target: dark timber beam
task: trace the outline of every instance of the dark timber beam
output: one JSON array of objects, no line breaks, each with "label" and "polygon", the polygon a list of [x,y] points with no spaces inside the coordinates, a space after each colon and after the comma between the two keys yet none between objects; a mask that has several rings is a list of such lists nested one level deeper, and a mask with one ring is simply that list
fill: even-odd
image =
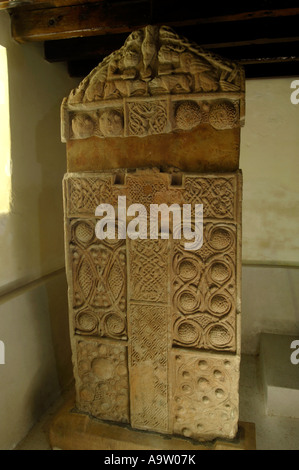
[{"label": "dark timber beam", "polygon": [[[214,27],[204,24],[200,28],[196,26],[182,27],[175,28],[175,30],[180,36],[184,36],[208,49],[218,49],[222,48],[226,49],[239,47],[256,46],[272,45],[273,52],[275,50],[276,44],[292,43],[299,41],[299,31],[298,26],[299,20],[299,16],[289,18],[256,20],[241,22],[220,24]],[[90,59],[108,55],[122,46],[129,33],[118,34],[51,41],[45,41],[45,59],[50,62],[67,61],[82,59]],[[287,49],[289,45],[285,44],[284,48]]]},{"label": "dark timber beam", "polygon": [[71,76],[80,78],[86,76],[103,58],[122,46],[126,38],[133,30],[141,28],[149,24],[166,25],[173,27],[180,36],[185,36],[190,40],[225,57],[239,62],[244,65],[247,77],[279,76],[298,75],[299,69],[299,7],[298,0],[245,0],[241,3],[225,2],[216,5],[211,2],[195,2],[193,0],[7,0],[0,0],[0,10],[7,9],[11,17],[12,35],[15,40],[21,43],[36,41],[45,42],[45,58],[50,62],[67,62]]},{"label": "dark timber beam", "polygon": [[21,43],[29,41],[42,41],[54,39],[62,39],[72,37],[77,37],[92,36],[98,34],[120,33],[127,32],[129,33],[135,29],[146,26],[150,21],[150,5],[148,1],[138,1],[134,2],[107,5],[105,2],[88,4],[66,7],[59,7],[47,9],[26,11],[14,10],[11,15],[12,29],[12,34],[15,40]]},{"label": "dark timber beam", "polygon": [[56,7],[63,6],[69,6],[82,4],[87,3],[98,3],[102,0],[0,0],[0,9],[22,8],[27,9],[39,9]]},{"label": "dark timber beam", "polygon": [[[157,24],[164,24],[175,27],[210,25],[217,29],[219,24],[234,22],[242,22],[250,20],[265,18],[281,18],[299,15],[299,8],[293,6],[288,8],[248,10],[230,9],[223,11],[218,9],[214,6],[202,7],[201,3],[187,0],[178,2],[151,0],[133,0],[120,2],[106,1],[69,6],[50,8],[24,10],[17,8],[11,10],[12,32],[14,39],[19,42],[34,41],[40,41],[109,34],[127,33],[152,23]],[[295,2],[289,2],[291,6]],[[272,3],[277,4],[277,2],[267,2]]]}]

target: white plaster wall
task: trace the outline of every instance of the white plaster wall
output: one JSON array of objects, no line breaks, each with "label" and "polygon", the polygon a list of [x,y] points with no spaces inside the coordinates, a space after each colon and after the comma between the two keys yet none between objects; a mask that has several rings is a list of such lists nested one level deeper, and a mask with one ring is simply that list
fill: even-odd
[{"label": "white plaster wall", "polygon": [[241,153],[240,166],[243,171],[244,183],[243,206],[243,272],[242,295],[242,349],[244,353],[255,354],[259,352],[259,337],[261,332],[299,335],[299,184],[298,180],[299,170],[299,105],[292,104],[290,98],[292,91],[291,84],[297,77],[254,80],[247,80],[246,85],[246,122],[241,135]]},{"label": "white plaster wall", "polygon": [[47,63],[43,58],[43,48],[41,44],[32,44],[20,45],[12,40],[10,34],[10,19],[8,13],[1,11],[0,16],[0,44],[7,48],[10,104],[12,172],[12,202],[10,214],[0,217],[0,254],[1,264],[6,268],[0,270],[0,292],[17,287],[54,271],[64,266],[63,237],[63,217],[61,181],[66,168],[65,145],[61,143],[60,132],[60,105],[63,98],[79,81],[69,79],[65,65]]},{"label": "white plaster wall", "polygon": [[243,261],[247,263],[289,265],[299,265],[299,184],[298,180],[299,170],[299,105],[291,104],[291,83],[296,78],[279,78],[281,79],[248,80],[246,84],[246,122],[241,134],[241,154],[240,165],[244,174],[243,231]]},{"label": "white plaster wall", "polygon": [[[60,391],[60,384],[58,379],[56,355],[64,340],[65,363],[69,361],[68,341],[62,329],[58,348],[53,341],[53,332],[57,333],[52,323],[53,319],[56,315],[55,308],[57,293],[59,296],[59,284],[66,288],[63,272],[19,289],[12,294],[0,297],[0,335],[5,347],[5,365],[0,365],[0,450],[6,450],[13,449],[17,443],[25,437],[29,430],[59,395]],[[68,316],[63,304],[59,306],[61,315]],[[63,372],[70,379],[70,367],[66,366]]]},{"label": "white plaster wall", "polygon": [[79,81],[70,79],[65,66],[47,63],[43,58],[43,46],[34,44],[19,45],[12,40],[10,34],[10,18],[3,10],[0,14],[0,45],[7,47],[9,82],[12,173],[12,201],[10,213],[0,216],[0,340],[5,344],[5,365],[0,365],[0,449],[11,449],[24,437],[34,423],[57,396],[61,388],[66,386],[72,378],[68,325],[67,302],[67,286],[63,269],[64,265],[62,178],[66,168],[65,145],[60,142],[60,105],[63,98]]},{"label": "white plaster wall", "polygon": [[261,332],[268,333],[274,333],[288,335],[299,335],[299,269],[292,267],[256,266],[248,266],[243,266],[242,299],[242,352],[249,354],[257,354],[259,351],[259,341]]}]

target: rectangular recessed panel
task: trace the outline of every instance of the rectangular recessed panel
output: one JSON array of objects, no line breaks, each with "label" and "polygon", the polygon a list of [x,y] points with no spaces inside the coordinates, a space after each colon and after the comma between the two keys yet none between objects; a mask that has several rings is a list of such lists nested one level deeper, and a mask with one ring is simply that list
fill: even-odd
[{"label": "rectangular recessed panel", "polygon": [[238,427],[239,405],[238,395],[240,358],[232,355],[198,352],[180,349],[172,349],[172,356],[173,387],[172,404],[173,433],[200,440],[202,439],[211,440],[217,437],[234,438]]},{"label": "rectangular recessed panel", "polygon": [[186,251],[183,240],[172,240],[172,275],[171,286],[172,290],[173,330],[173,344],[177,346],[199,349],[221,351],[236,351],[236,257],[237,237],[235,224],[208,222],[204,222],[203,245],[198,251]]},{"label": "rectangular recessed panel", "polygon": [[126,316],[126,244],[124,239],[116,242],[109,240],[98,240],[95,235],[95,219],[71,219],[68,224],[68,229],[70,234],[69,251],[69,259],[72,267],[69,274],[71,283],[70,288],[72,316],[72,322],[75,333],[83,335],[93,335],[123,340],[127,339]]},{"label": "rectangular recessed panel", "polygon": [[129,251],[128,288],[129,296],[128,319],[129,343],[130,390],[131,398],[131,426],[141,429],[149,429],[165,433],[169,431],[169,412],[168,408],[169,392],[168,370],[170,342],[169,333],[168,278],[168,240],[149,240],[135,241],[128,241]]},{"label": "rectangular recessed panel", "polygon": [[76,338],[73,344],[76,354],[75,364],[77,405],[79,409],[88,413],[100,419],[126,423],[129,423],[129,392],[128,379],[127,356],[127,347],[119,342],[107,342],[96,339],[84,338]]},{"label": "rectangular recessed panel", "polygon": [[132,426],[139,429],[152,430],[159,432],[165,433],[169,431],[169,412],[168,405],[169,395],[168,370],[169,358],[168,335],[168,326],[169,310],[167,306],[161,306],[141,304],[130,304],[129,311],[130,330],[129,365],[130,370],[131,422]]}]

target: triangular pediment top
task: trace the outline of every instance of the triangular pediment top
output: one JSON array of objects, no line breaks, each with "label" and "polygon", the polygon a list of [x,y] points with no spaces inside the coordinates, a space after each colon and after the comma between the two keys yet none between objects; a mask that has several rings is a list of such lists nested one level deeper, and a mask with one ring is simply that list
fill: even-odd
[{"label": "triangular pediment top", "polygon": [[177,35],[171,28],[164,26],[148,26],[130,34],[122,47],[105,58],[80,84],[70,95],[68,101],[69,105],[75,105],[81,103],[92,103],[129,97],[145,96],[144,97],[168,94],[210,93],[225,92],[244,92],[244,76],[242,67],[232,61],[224,59]]},{"label": "triangular pediment top", "polygon": [[63,102],[62,111],[62,141],[81,139],[96,136],[101,138],[118,137],[145,136],[191,130],[199,125],[208,125],[217,130],[231,129],[243,125],[245,102],[244,94],[245,86],[244,69],[238,64],[214,54],[178,35],[169,27],[151,25],[130,34],[122,47],[105,58],[79,85]]}]

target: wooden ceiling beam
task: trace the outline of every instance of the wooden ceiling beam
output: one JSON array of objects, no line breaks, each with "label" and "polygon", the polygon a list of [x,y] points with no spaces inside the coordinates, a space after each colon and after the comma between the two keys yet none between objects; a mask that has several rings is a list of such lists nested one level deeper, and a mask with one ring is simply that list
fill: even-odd
[{"label": "wooden ceiling beam", "polygon": [[[135,29],[140,28],[148,24],[164,24],[175,27],[181,27],[193,25],[220,24],[245,21],[263,18],[281,18],[299,15],[299,8],[293,7],[268,10],[237,11],[215,15],[213,7],[202,7],[193,1],[193,5],[187,0],[178,3],[174,2],[171,9],[171,3],[154,0],[133,0],[119,3],[105,2],[50,8],[39,10],[23,10],[19,8],[11,10],[12,33],[15,40],[19,42],[52,40],[110,34],[129,33]],[[168,3],[170,8],[165,8]]]},{"label": "wooden ceiling beam", "polygon": [[298,76],[298,69],[299,65],[298,61],[287,61],[284,63],[277,63],[273,62],[265,63],[243,64],[245,70],[246,78],[249,79],[265,78],[282,77],[293,77]]},{"label": "wooden ceiling beam", "polygon": [[[299,36],[298,25],[299,17],[294,17],[278,19],[277,18],[247,21],[242,23],[228,23],[214,27],[202,24],[200,28],[192,26],[174,29],[180,36],[184,36],[208,49],[236,47],[256,45],[276,44],[299,41]],[[118,49],[123,45],[127,37],[128,33],[119,34],[50,41],[45,41],[45,59],[50,62],[65,61],[70,61],[80,59],[91,59],[94,57],[105,56]]]},{"label": "wooden ceiling beam", "polygon": [[149,23],[150,15],[150,3],[146,0],[141,0],[128,3],[121,3],[116,6],[115,4],[108,5],[104,2],[65,7],[59,7],[47,9],[26,11],[14,10],[11,15],[12,33],[15,40],[20,43],[30,41],[42,41],[54,39],[62,39],[72,37],[77,37],[92,36],[98,34],[102,34],[130,32],[137,28],[145,26]]},{"label": "wooden ceiling beam", "polygon": [[85,3],[98,3],[105,0],[0,0],[0,10],[3,9],[21,8],[25,10],[34,9],[41,9],[57,7],[66,6],[81,5]]},{"label": "wooden ceiling beam", "polygon": [[57,62],[81,59],[87,59],[102,56],[104,57],[123,46],[125,41],[128,36],[128,33],[121,33],[123,34],[106,35],[78,38],[67,39],[48,41],[44,42],[44,57],[49,62]]},{"label": "wooden ceiling beam", "polygon": [[[0,0],[0,10],[3,10],[16,7],[19,6],[23,6],[25,3],[25,2],[21,0],[17,1],[11,0]],[[26,2],[27,5],[27,3],[31,3],[33,2],[29,0],[29,2]]]},{"label": "wooden ceiling beam", "polygon": [[298,31],[299,9],[298,0],[258,0],[245,1],[233,5],[223,3],[216,6],[211,3],[194,2],[194,0],[12,0],[0,0],[0,10],[6,9],[10,12],[13,38],[20,43],[36,41],[45,42],[45,59],[51,62],[58,61],[67,62],[71,76],[84,77],[106,56],[122,46],[129,33],[148,24],[167,25],[173,27],[177,33],[225,57],[239,62],[244,65],[247,77],[298,75],[299,52],[299,35]]}]

